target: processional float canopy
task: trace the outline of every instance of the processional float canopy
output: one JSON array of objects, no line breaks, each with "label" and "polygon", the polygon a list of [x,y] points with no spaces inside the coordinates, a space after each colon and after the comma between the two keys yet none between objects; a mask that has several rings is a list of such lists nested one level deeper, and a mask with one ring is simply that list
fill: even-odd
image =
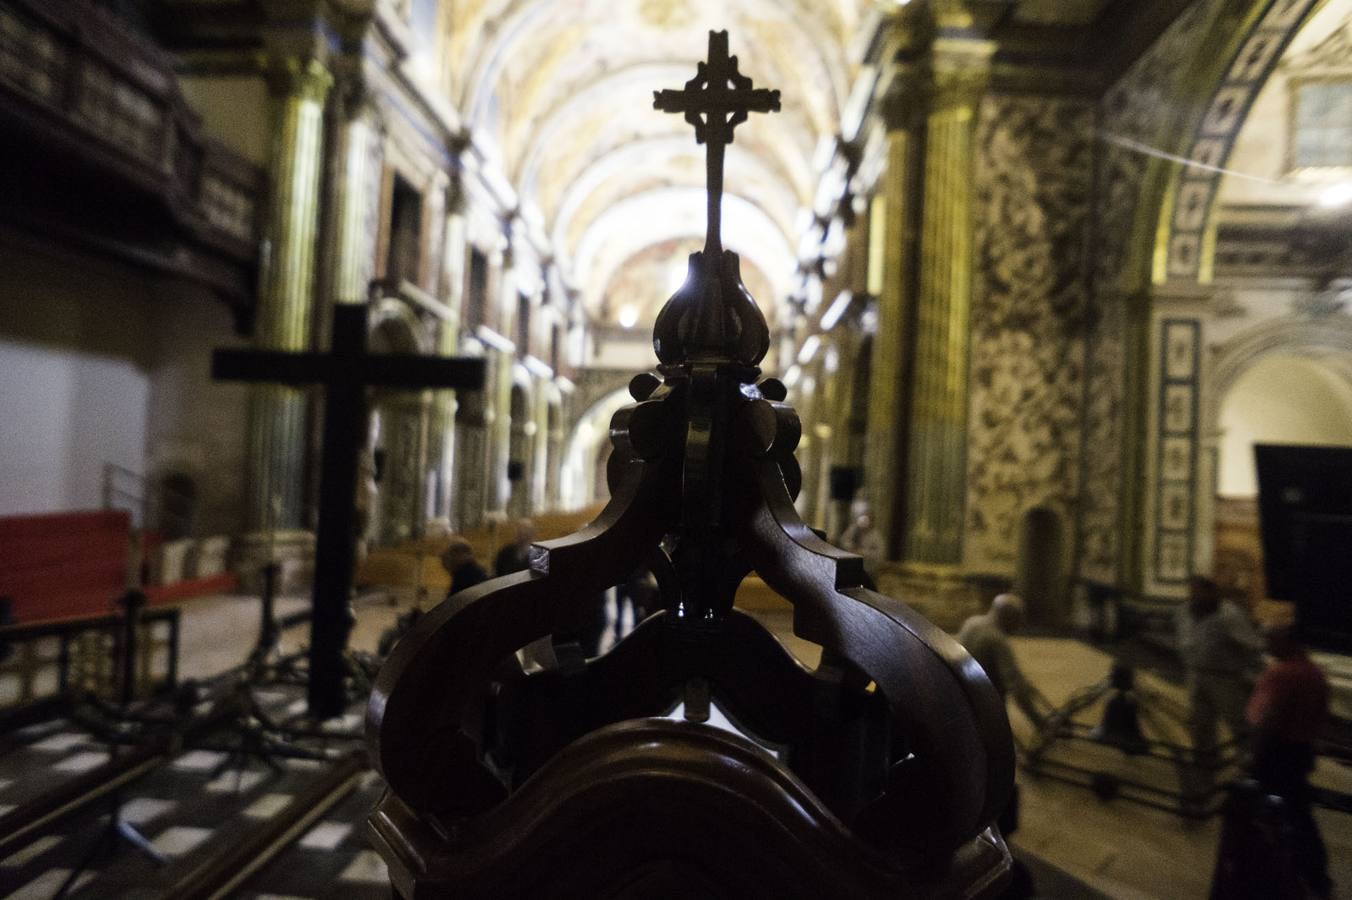
[{"label": "processional float canopy", "polygon": [[[397,889],[406,896],[672,896],[983,896],[998,890],[1009,871],[1009,855],[993,823],[1012,788],[1013,750],[1004,706],[982,671],[952,639],[904,604],[865,588],[861,559],[825,543],[799,519],[792,504],[802,479],[793,455],[801,430],[782,384],[757,369],[770,344],[766,320],[740,280],[737,255],[721,247],[720,220],[724,149],[751,113],[779,110],[779,92],[755,89],[728,51],[727,32],[713,32],[707,60],[682,90],[656,91],[655,108],[684,115],[708,153],[708,234],[704,249],[690,256],[689,275],[655,320],[653,343],[660,366],[629,384],[635,403],[617,412],[611,424],[610,501],[595,521],[574,535],[532,546],[529,569],[456,594],[424,616],[396,647],[379,675],[367,715],[369,748],[390,789],[368,824]],[[589,660],[568,650],[599,593],[645,568],[653,573],[661,607],[607,653]],[[793,606],[794,633],[823,647],[816,670],[798,663],[761,624],[732,607],[736,588],[752,570]],[[517,651],[543,639],[553,641],[560,665],[526,672]],[[747,737],[698,724],[711,699]],[[684,700],[687,722],[663,719]]]}]

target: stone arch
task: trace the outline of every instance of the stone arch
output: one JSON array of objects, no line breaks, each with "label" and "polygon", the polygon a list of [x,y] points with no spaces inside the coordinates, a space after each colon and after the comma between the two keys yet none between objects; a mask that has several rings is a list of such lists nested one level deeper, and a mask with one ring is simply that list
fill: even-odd
[{"label": "stone arch", "polygon": [[[1265,322],[1242,332],[1210,350],[1199,419],[1200,433],[1209,453],[1215,456],[1214,467],[1220,464],[1218,444],[1221,434],[1221,416],[1224,403],[1242,377],[1262,361],[1280,357],[1305,358],[1330,366],[1352,383],[1352,319],[1343,315],[1320,318],[1282,318]],[[1195,531],[1200,550],[1199,560],[1202,571],[1222,567],[1215,544],[1219,519],[1216,493],[1217,473],[1213,472],[1210,481],[1199,493]]]},{"label": "stone arch", "polygon": [[1352,359],[1352,318],[1344,316],[1313,319],[1297,319],[1285,318],[1261,324],[1212,349],[1210,387],[1203,408],[1203,422],[1206,433],[1213,433],[1218,425],[1221,402],[1241,375],[1263,358],[1275,354],[1321,357],[1334,356]]},{"label": "stone arch", "polygon": [[595,400],[579,415],[568,436],[562,457],[560,483],[561,492],[559,500],[561,508],[569,510],[580,509],[602,498],[599,488],[605,484],[603,478],[598,484],[595,472],[608,456],[610,447],[609,426],[612,417],[619,409],[633,401],[625,386],[613,390]]},{"label": "stone arch", "polygon": [[532,486],[536,468],[534,456],[537,428],[534,416],[536,393],[529,373],[522,364],[513,365],[508,407],[509,425],[507,477],[509,483],[507,511],[512,518],[531,515],[533,505]]},{"label": "stone arch", "polygon": [[424,354],[432,352],[434,346],[432,333],[422,321],[415,310],[402,300],[390,296],[372,302],[368,328],[368,342],[370,351],[374,353],[411,353]]},{"label": "stone arch", "polygon": [[[377,460],[377,494],[371,512],[372,525],[378,543],[389,545],[417,537],[429,514],[428,501],[436,473],[428,468],[428,450],[431,401],[430,392],[384,391],[376,390],[371,393],[368,433],[368,445]],[[431,352],[433,344],[432,334],[413,309],[401,299],[386,297],[372,303],[367,342],[372,353],[425,354]]]},{"label": "stone arch", "polygon": [[1251,0],[1238,19],[1221,14],[1211,25],[1212,35],[1202,42],[1202,48],[1224,44],[1226,50],[1213,59],[1225,61],[1222,69],[1215,71],[1215,61],[1200,53],[1194,82],[1211,88],[1202,114],[1189,122],[1175,148],[1178,155],[1193,164],[1174,163],[1157,208],[1158,223],[1153,258],[1152,280],[1189,283],[1210,282],[1219,186],[1232,149],[1254,101],[1282,57],[1284,50],[1321,4],[1321,0]]}]

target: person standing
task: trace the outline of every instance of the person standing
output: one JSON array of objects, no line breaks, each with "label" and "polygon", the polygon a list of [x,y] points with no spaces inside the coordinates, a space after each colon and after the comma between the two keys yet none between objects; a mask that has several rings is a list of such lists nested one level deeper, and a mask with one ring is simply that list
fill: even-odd
[{"label": "person standing", "polygon": [[[982,668],[1003,700],[1013,697],[1017,705],[1039,731],[1045,726],[1045,718],[1038,705],[1049,706],[1024,675],[1011,648],[1010,637],[1020,629],[1024,619],[1024,603],[1016,593],[1002,593],[994,598],[987,613],[970,617],[961,626],[956,638]],[[1034,887],[1031,875],[1024,865],[1016,859],[1012,883],[1003,896],[1013,898],[1034,897]],[[997,819],[998,828],[1006,838],[1017,830],[1019,817],[1019,788],[1015,783],[1008,803]]]},{"label": "person standing", "polygon": [[1295,870],[1315,897],[1328,897],[1332,888],[1327,869],[1327,852],[1312,813],[1312,790],[1308,778],[1314,767],[1317,741],[1328,718],[1330,686],[1323,672],[1311,661],[1289,625],[1273,627],[1266,634],[1267,648],[1274,660],[1259,677],[1244,712],[1251,734],[1252,751],[1251,774],[1266,793],[1281,797],[1285,805],[1285,817],[1291,829],[1291,859]]},{"label": "person standing", "polygon": [[1218,723],[1224,722],[1233,739],[1242,740],[1246,735],[1245,707],[1261,664],[1262,639],[1243,610],[1230,601],[1222,600],[1219,587],[1209,578],[1195,576],[1189,580],[1189,598],[1178,619],[1178,648],[1185,670],[1189,704],[1188,725],[1194,752],[1196,782],[1186,792],[1194,802],[1203,803],[1211,793],[1218,761]]},{"label": "person standing", "polygon": [[452,536],[448,545],[441,558],[442,565],[451,576],[451,582],[447,594],[447,598],[487,580],[487,574],[475,558],[472,546],[464,537]]},{"label": "person standing", "polygon": [[988,612],[968,618],[958,632],[957,639],[981,666],[1003,699],[1011,698],[1037,729],[1042,729],[1044,718],[1039,708],[1040,695],[1024,675],[1012,651],[1009,639],[1022,626],[1024,618],[1024,603],[1017,594],[1003,593],[995,597]]},{"label": "person standing", "polygon": [[533,523],[529,518],[523,518],[516,521],[514,539],[500,548],[494,559],[494,576],[499,577],[529,568],[529,549],[535,538],[535,531]]},{"label": "person standing", "polygon": [[855,519],[842,533],[838,543],[840,548],[863,557],[866,577],[870,580],[864,586],[876,590],[875,580],[878,566],[885,556],[885,550],[882,538],[873,525],[871,515],[866,512],[860,512]]}]

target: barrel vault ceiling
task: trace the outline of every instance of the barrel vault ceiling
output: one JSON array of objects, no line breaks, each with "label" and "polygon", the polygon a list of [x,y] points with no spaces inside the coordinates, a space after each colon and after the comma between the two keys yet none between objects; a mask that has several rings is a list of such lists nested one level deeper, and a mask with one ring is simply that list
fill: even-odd
[{"label": "barrel vault ceiling", "polygon": [[534,212],[594,318],[614,323],[626,306],[639,323],[649,323],[669,294],[677,262],[700,244],[704,229],[704,149],[681,118],[652,110],[653,90],[681,87],[705,56],[709,29],[727,29],[742,71],[758,85],[782,90],[783,111],[742,125],[727,155],[724,241],[742,256],[745,279],[772,316],[774,301],[791,291],[800,211],[810,206],[816,178],[813,160],[820,144],[835,135],[853,78],[859,37],[882,6],[873,0],[461,0],[443,6],[442,82],[477,142],[519,191],[523,210]]},{"label": "barrel vault ceiling", "polygon": [[[727,29],[742,70],[759,86],[781,89],[783,112],[754,118],[739,129],[727,155],[723,240],[742,257],[745,280],[773,319],[776,302],[793,292],[797,242],[817,185],[819,149],[837,133],[862,53],[877,20],[910,0],[441,0],[439,38],[440,82],[479,146],[519,191],[523,212],[537,219],[596,322],[615,323],[627,306],[638,324],[650,323],[667,296],[683,255],[668,263],[662,256],[698,247],[704,228],[704,158],[690,128],[681,118],[652,110],[652,91],[683,86],[705,55],[709,29]],[[1104,8],[1105,0],[1014,0],[1006,15],[1027,23],[1073,25],[1088,23]]]}]

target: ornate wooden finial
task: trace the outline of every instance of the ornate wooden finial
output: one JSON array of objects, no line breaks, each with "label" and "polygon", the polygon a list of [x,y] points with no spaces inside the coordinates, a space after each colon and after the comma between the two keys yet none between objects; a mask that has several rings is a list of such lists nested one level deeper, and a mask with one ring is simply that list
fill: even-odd
[{"label": "ornate wooden finial", "polygon": [[707,185],[708,196],[706,242],[704,252],[692,254],[687,282],[666,304],[656,322],[653,345],[661,362],[668,364],[683,363],[697,358],[726,359],[754,367],[768,350],[768,329],[758,308],[740,281],[738,256],[724,251],[721,244],[721,212],[724,148],[733,141],[735,127],[747,120],[750,112],[774,112],[780,109],[779,90],[754,89],[750,78],[739,74],[737,56],[729,56],[727,31],[709,32],[709,60],[698,64],[697,76],[686,82],[684,89],[654,91],[654,109],[681,114],[695,127],[697,141],[706,145]]}]

